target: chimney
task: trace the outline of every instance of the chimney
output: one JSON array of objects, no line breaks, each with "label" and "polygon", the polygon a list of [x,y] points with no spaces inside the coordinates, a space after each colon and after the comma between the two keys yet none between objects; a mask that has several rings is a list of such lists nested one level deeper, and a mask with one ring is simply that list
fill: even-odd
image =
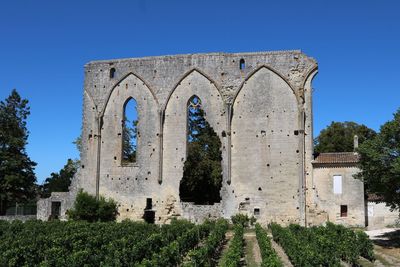
[{"label": "chimney", "polygon": [[354,135],[354,150],[355,152],[358,148],[359,144],[358,140],[358,136],[356,135]]}]

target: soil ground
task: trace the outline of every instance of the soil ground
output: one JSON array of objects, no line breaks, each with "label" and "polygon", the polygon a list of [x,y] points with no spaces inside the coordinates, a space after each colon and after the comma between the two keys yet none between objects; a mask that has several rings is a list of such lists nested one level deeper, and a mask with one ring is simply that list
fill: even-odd
[{"label": "soil ground", "polygon": [[245,246],[244,250],[245,252],[245,266],[254,267],[260,266],[262,261],[261,257],[260,250],[256,237],[256,235],[254,231],[249,231],[251,232],[247,232],[244,234]]},{"label": "soil ground", "polygon": [[366,231],[370,238],[374,244],[374,250],[377,260],[373,264],[369,262],[365,262],[364,260],[360,260],[361,265],[366,267],[375,266],[400,266],[400,228],[387,228],[383,229],[369,231]]}]

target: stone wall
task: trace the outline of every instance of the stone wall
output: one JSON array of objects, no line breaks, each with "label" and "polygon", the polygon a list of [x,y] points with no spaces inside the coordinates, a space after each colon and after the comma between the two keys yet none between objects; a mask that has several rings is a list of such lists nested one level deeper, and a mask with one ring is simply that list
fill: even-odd
[{"label": "stone wall", "polygon": [[52,202],[59,202],[60,204],[60,215],[57,219],[63,220],[67,220],[67,218],[66,211],[72,207],[74,199],[71,198],[71,196],[70,192],[52,192],[50,197],[45,199],[40,199],[37,203],[37,219],[39,220],[46,221],[50,219],[52,215]]},{"label": "stone wall", "polygon": [[212,205],[195,205],[194,203],[188,202],[182,202],[181,204],[183,213],[182,214],[183,218],[184,218],[196,223],[200,223],[204,222],[204,220],[208,219],[213,220],[217,219],[221,217],[222,211],[222,207],[220,203],[216,203]]},{"label": "stone wall", "polygon": [[[142,219],[147,199],[152,199],[156,222],[163,223],[180,216],[201,220],[197,214],[208,214],[206,210],[212,210],[211,214],[227,218],[239,212],[251,215],[257,210],[260,223],[275,221],[285,224],[293,222],[305,224],[307,179],[312,179],[311,165],[312,145],[312,95],[311,80],[317,72],[317,62],[299,51],[277,51],[269,52],[228,54],[224,53],[199,54],[111,60],[90,62],[85,67],[81,169],[74,179],[70,195],[65,197],[71,200],[80,187],[89,193],[114,198],[119,204],[119,218]],[[222,154],[223,184],[221,190],[221,202],[214,207],[202,208],[181,202],[179,196],[179,183],[183,173],[183,165],[186,158],[187,102],[194,94],[200,98],[208,121],[222,141]],[[138,125],[137,162],[127,167],[121,161],[123,106],[131,97],[136,100],[139,121]],[[72,205],[71,201],[66,201],[64,211]],[[49,201],[39,204],[48,209]],[[49,215],[41,212],[41,219]]]},{"label": "stone wall", "polygon": [[398,228],[400,224],[400,218],[399,211],[391,211],[389,207],[384,204],[386,203],[378,203],[370,201],[368,201],[366,211],[367,215],[367,219],[366,226],[367,224],[369,230],[378,229],[396,225]]}]

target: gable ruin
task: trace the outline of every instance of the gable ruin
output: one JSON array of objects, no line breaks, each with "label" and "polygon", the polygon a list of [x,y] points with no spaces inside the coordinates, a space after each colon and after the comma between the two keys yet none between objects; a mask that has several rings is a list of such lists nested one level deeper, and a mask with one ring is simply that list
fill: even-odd
[{"label": "gable ruin", "polygon": [[[306,223],[306,203],[312,201],[310,194],[305,193],[312,180],[312,91],[311,82],[317,71],[317,62],[300,51],[278,51],[270,52],[225,54],[220,53],[150,57],[89,62],[85,67],[85,71],[81,167],[72,184],[71,191],[64,199],[63,212],[71,206],[78,187],[94,195],[101,195],[112,198],[119,203],[119,219],[143,219],[145,209],[153,212],[155,222],[160,223],[168,222],[172,217],[183,217],[197,222],[209,217],[228,217],[240,212],[256,216],[260,222]],[[221,201],[212,205],[197,205],[179,200],[179,187],[187,151],[187,100],[196,95],[201,101],[207,120],[221,140],[223,183],[220,191]],[[135,99],[137,111],[137,122],[136,161],[125,165],[122,158],[124,114],[125,104],[131,99]]]}]

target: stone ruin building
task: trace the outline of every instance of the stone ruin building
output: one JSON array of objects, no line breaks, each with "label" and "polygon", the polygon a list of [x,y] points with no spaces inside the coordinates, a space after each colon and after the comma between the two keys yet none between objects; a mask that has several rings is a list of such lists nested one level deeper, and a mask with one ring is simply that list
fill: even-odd
[{"label": "stone ruin building", "polygon": [[[312,81],[318,70],[317,62],[300,51],[276,51],[251,53],[218,53],[151,57],[96,61],[85,65],[81,167],[74,179],[68,193],[53,193],[51,197],[38,201],[38,218],[46,221],[53,212],[65,219],[65,211],[72,207],[77,191],[81,188],[91,194],[111,197],[119,203],[119,220],[126,219],[141,220],[149,213],[155,223],[167,223],[174,217],[186,218],[197,223],[207,218],[228,217],[238,213],[253,215],[263,224],[273,221],[283,224],[296,223],[303,225],[317,224],[328,220],[363,226],[365,220],[363,183],[352,177],[357,156],[351,152],[342,157],[338,155],[322,155],[314,160],[313,148]],[[194,95],[200,100],[207,120],[221,139],[223,180],[220,192],[221,202],[210,205],[198,205],[180,200],[179,187],[187,151],[187,112],[188,102]],[[135,162],[125,164],[122,157],[125,106],[132,98],[136,103],[138,124]],[[343,177],[343,186],[350,184],[351,190],[344,189],[341,193],[352,196],[346,198],[332,191],[334,175]]]}]

